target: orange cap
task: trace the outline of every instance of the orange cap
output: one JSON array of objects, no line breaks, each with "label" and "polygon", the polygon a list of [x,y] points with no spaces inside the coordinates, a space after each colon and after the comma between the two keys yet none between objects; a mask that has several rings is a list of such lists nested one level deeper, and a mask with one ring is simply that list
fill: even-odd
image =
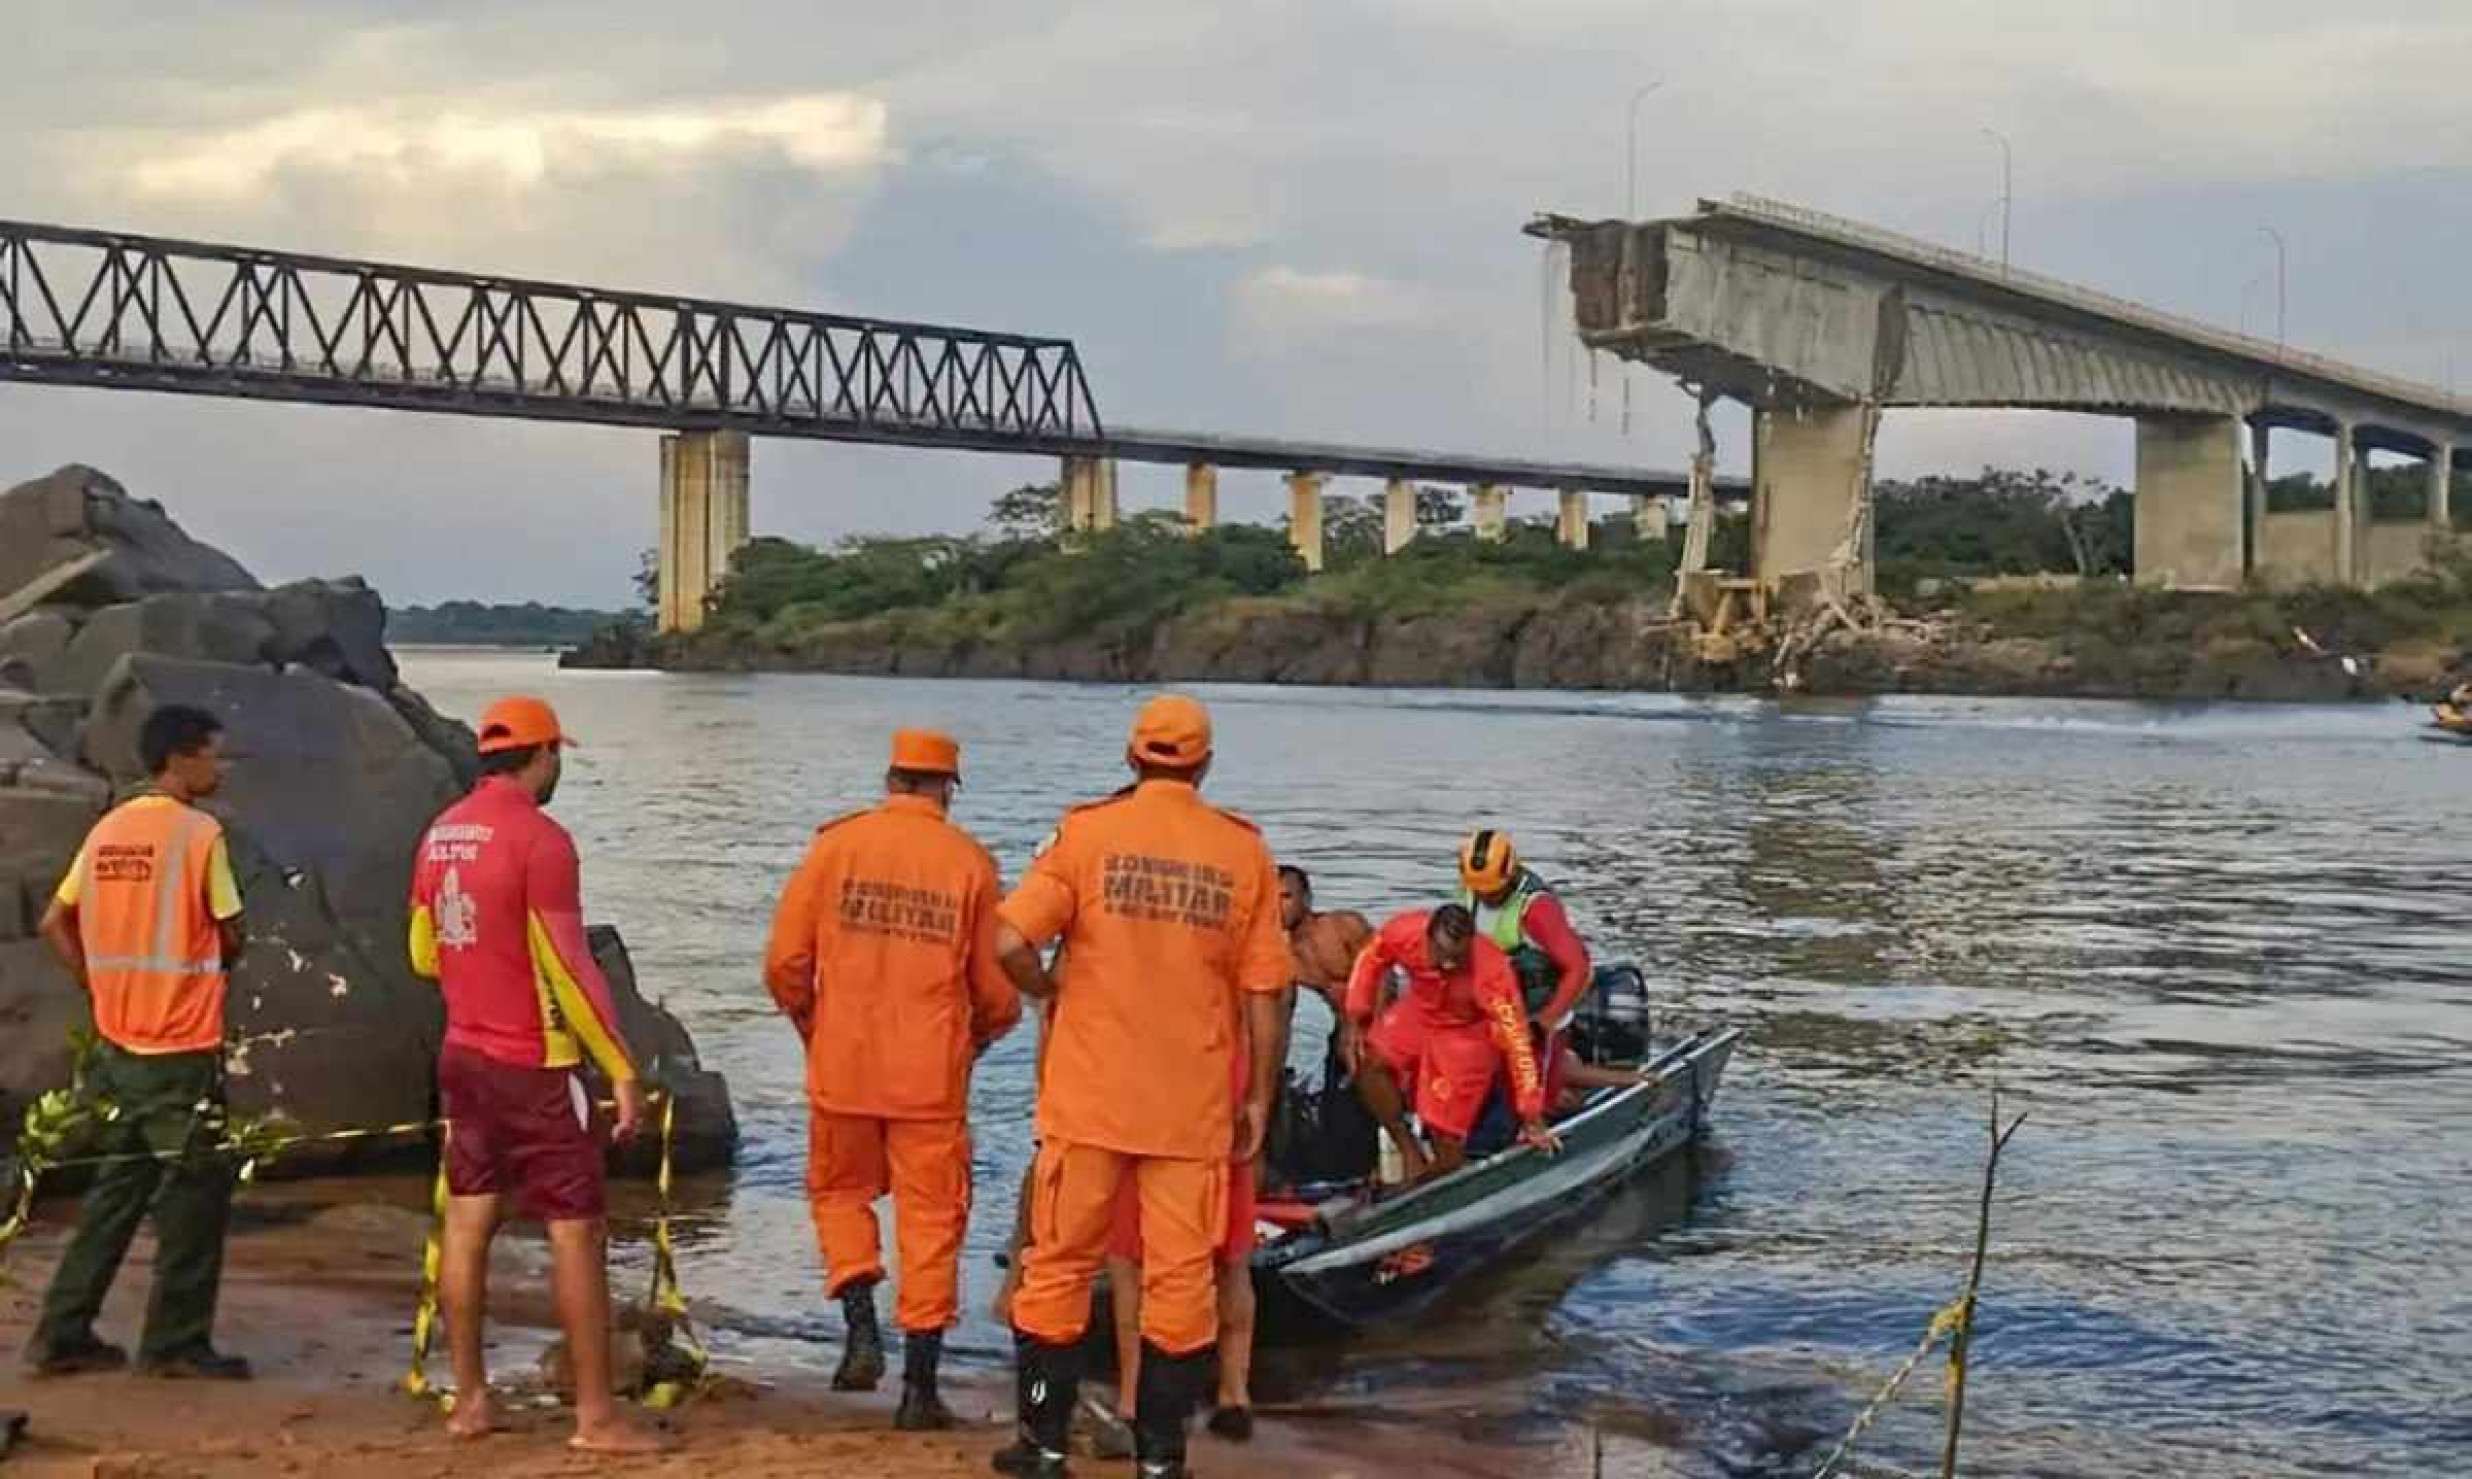
[{"label": "orange cap", "polygon": [[483,715],[478,733],[478,752],[485,754],[545,744],[573,745],[575,741],[563,733],[556,712],[546,701],[536,697],[519,695],[501,699],[490,705]]},{"label": "orange cap", "polygon": [[941,731],[905,728],[895,732],[892,738],[891,766],[896,769],[926,773],[958,776],[960,772],[960,746],[951,736]]},{"label": "orange cap", "polygon": [[1207,710],[1199,701],[1182,695],[1164,694],[1149,700],[1134,719],[1127,751],[1132,759],[1173,767],[1194,767],[1210,757],[1212,746],[1212,726]]}]

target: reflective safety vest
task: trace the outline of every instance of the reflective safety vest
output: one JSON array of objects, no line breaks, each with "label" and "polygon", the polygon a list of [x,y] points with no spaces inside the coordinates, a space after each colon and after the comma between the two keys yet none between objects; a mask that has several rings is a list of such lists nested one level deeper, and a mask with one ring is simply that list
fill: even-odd
[{"label": "reflective safety vest", "polygon": [[227,983],[217,922],[241,912],[220,823],[202,811],[166,796],[148,794],[119,806],[94,826],[57,897],[75,908],[87,964],[97,1031],[106,1040],[134,1054],[160,1054],[218,1049],[222,1044]]},{"label": "reflective safety vest", "polygon": [[1497,908],[1481,904],[1470,890],[1463,888],[1458,900],[1474,914],[1480,934],[1509,955],[1531,1013],[1540,1010],[1550,1001],[1558,981],[1552,960],[1525,938],[1524,915],[1533,902],[1552,893],[1550,887],[1532,870],[1522,867],[1514,880],[1510,896]]}]

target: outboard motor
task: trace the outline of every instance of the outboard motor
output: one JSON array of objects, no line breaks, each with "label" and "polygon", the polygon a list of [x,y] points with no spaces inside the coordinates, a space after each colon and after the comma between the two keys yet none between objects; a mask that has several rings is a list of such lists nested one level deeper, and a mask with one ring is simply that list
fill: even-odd
[{"label": "outboard motor", "polygon": [[1634,965],[1619,964],[1597,967],[1591,985],[1576,1008],[1570,1030],[1572,1046],[1582,1061],[1603,1066],[1635,1064],[1648,1059],[1652,1040],[1652,1012],[1645,975]]}]

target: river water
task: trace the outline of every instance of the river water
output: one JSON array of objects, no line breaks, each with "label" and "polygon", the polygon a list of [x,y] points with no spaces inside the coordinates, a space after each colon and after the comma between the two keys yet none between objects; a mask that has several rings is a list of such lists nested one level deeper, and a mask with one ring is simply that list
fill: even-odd
[{"label": "river water", "polygon": [[[1631,1191],[1588,1228],[1422,1324],[1266,1372],[1267,1396],[1309,1421],[1405,1414],[1511,1456],[1559,1425],[1582,1424],[1658,1450],[1681,1475],[1806,1475],[1959,1284],[1970,1252],[1990,1090],[2031,1116],[2003,1163],[1965,1431],[1970,1475],[2402,1475],[2472,1452],[2472,1278],[2463,1269],[2472,1201],[2472,883],[2458,864],[2472,809],[2463,753],[2420,741],[2399,707],[2199,707],[1913,698],[1787,708],[1751,699],[1206,688],[1221,734],[1213,797],[1258,819],[1280,855],[1314,871],[1322,904],[1380,915],[1448,889],[1454,840],[1475,819],[1505,826],[1560,888],[1601,956],[1639,961],[1669,1014],[1750,1029],[1717,1101],[1711,1144]],[[801,1184],[805,1139],[798,1045],[765,998],[757,968],[773,898],[815,823],[871,799],[892,726],[940,724],[963,738],[969,779],[956,812],[1014,877],[1064,804],[1113,790],[1135,691],[1103,686],[785,676],[559,674],[540,656],[409,652],[407,679],[455,714],[513,688],[551,696],[583,742],[555,808],[580,839],[589,913],[623,926],[648,993],[668,1000],[733,1086],[747,1139],[742,1164],[689,1221],[684,1276],[728,1354],[753,1363],[830,1363],[839,1323],[823,1311]],[[1027,1142],[1029,1033],[991,1051],[974,1090],[979,1182],[962,1352],[993,1365],[1005,1340],[982,1314]],[[1922,1372],[1861,1451],[1886,1470],[1937,1470],[1938,1368]]]}]

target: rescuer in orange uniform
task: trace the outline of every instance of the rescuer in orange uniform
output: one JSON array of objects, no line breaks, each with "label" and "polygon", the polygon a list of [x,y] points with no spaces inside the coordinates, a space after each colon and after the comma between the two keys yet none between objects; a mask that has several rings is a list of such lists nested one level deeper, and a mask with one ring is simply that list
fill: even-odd
[{"label": "rescuer in orange uniform", "polygon": [[[1212,761],[1211,721],[1198,701],[1168,694],[1146,703],[1133,725],[1126,757],[1138,780],[1111,799],[1070,810],[1003,908],[1003,963],[1026,995],[1056,998],[1040,1076],[1029,1242],[1012,1308],[1018,1366],[1019,1440],[994,1458],[1000,1473],[1061,1476],[1079,1384],[1078,1355],[1121,1184],[1135,1185],[1142,1252],[1142,1358],[1134,1428],[1139,1472],[1153,1479],[1184,1475],[1186,1427],[1208,1368],[1218,1321],[1213,1261],[1225,1229],[1229,1164],[1257,1157],[1279,1064],[1280,1003],[1291,973],[1273,857],[1252,824],[1203,803],[1197,791]],[[1245,1095],[1231,1092],[1241,1033],[1252,1071]],[[1066,962],[1052,979],[1036,950],[1061,937]]]},{"label": "rescuer in orange uniform", "polygon": [[1017,1023],[1021,1000],[997,959],[999,876],[989,852],[945,816],[960,772],[957,742],[938,732],[905,729],[894,736],[884,802],[822,826],[779,901],[766,954],[765,984],[806,1043],[811,1129],[808,1189],[830,1297],[843,1303],[847,1336],[835,1389],[873,1390],[885,1367],[873,1292],[885,1273],[873,1204],[890,1190],[900,1259],[896,1320],[905,1334],[904,1388],[894,1425],[911,1430],[950,1428],[955,1420],[936,1392],[943,1333],[957,1319],[959,1262],[971,1198],[968,1086],[975,1056]]},{"label": "rescuer in orange uniform", "polygon": [[[1461,905],[1446,905],[1432,911],[1403,913],[1386,923],[1356,960],[1346,993],[1342,1047],[1367,1106],[1398,1145],[1411,1182],[1455,1169],[1498,1070],[1506,1066],[1522,1142],[1550,1151],[1560,1143],[1544,1122],[1545,1087],[1531,1042],[1516,975],[1502,949],[1477,935],[1474,917]],[[1375,1022],[1382,980],[1394,969],[1405,971],[1407,987]],[[1410,1104],[1435,1147],[1429,1156],[1405,1127],[1405,1110]]]},{"label": "rescuer in orange uniform", "polygon": [[91,999],[98,1043],[88,1074],[98,1097],[116,1107],[96,1151],[109,1158],[82,1200],[75,1230],[53,1277],[26,1357],[32,1373],[48,1377],[119,1367],[126,1355],[97,1337],[91,1327],[140,1222],[152,1211],[158,1237],[154,1282],[137,1363],[145,1375],[239,1379],[251,1374],[244,1359],[218,1354],[211,1345],[234,1172],[229,1160],[211,1149],[222,1133],[226,975],[243,948],[242,908],[221,823],[194,805],[222,784],[221,722],[203,710],[170,704],[151,712],[140,730],[140,758],[153,780],[147,791],[112,810],[92,829],[40,922],[40,933]]}]

